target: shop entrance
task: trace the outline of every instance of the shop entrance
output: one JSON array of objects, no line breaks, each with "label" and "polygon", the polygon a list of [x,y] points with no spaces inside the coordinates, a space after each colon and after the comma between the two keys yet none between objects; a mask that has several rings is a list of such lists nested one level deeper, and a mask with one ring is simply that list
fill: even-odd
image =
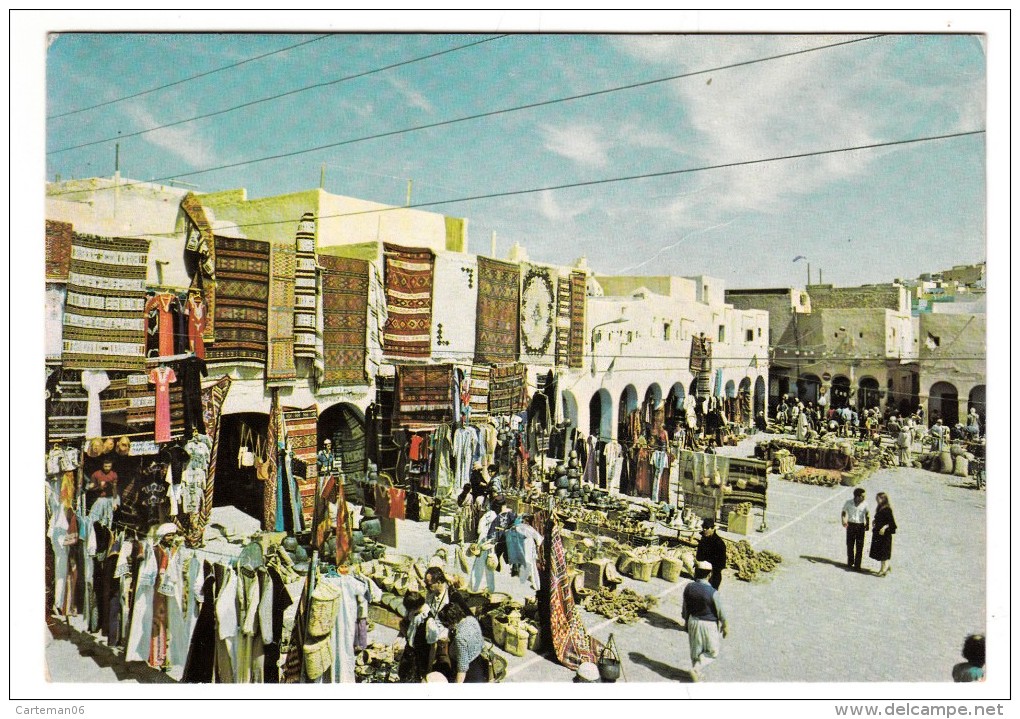
[{"label": "shop entrance", "polygon": [[334,454],[339,457],[346,490],[353,490],[358,479],[363,478],[366,468],[366,438],[364,414],[354,405],[347,403],[338,403],[326,409],[320,414],[317,424],[317,448],[322,448],[324,440],[328,438],[332,441]]},{"label": "shop entrance", "polygon": [[620,401],[618,421],[618,437],[622,441],[632,441],[637,438],[632,436],[627,424],[631,413],[637,411],[638,405],[637,392],[633,385],[627,385],[621,394]]},{"label": "shop entrance", "polygon": [[589,435],[597,437],[604,441],[609,441],[612,437],[612,401],[609,392],[604,389],[599,389],[591,398],[589,405]]},{"label": "shop entrance", "polygon": [[868,377],[864,377],[859,381],[858,396],[858,406],[860,411],[878,407],[880,403],[880,385],[876,378]]},{"label": "shop entrance", "polygon": [[256,462],[265,458],[268,451],[266,443],[269,416],[262,413],[236,413],[222,416],[220,420],[213,499],[213,506],[233,506],[246,514],[259,520],[263,519],[263,491],[264,483],[257,479],[255,465],[248,466],[240,448],[245,447],[252,452]]},{"label": "shop entrance", "polygon": [[951,427],[959,422],[958,393],[955,386],[947,382],[936,382],[929,391],[928,416],[932,424],[938,419],[942,419],[943,425]]},{"label": "shop entrance", "polygon": [[832,387],[832,408],[839,409],[849,406],[850,402],[850,392],[851,384],[849,378],[845,376],[839,375],[833,378]]},{"label": "shop entrance", "polygon": [[968,403],[968,413],[971,408],[976,409],[979,418],[982,435],[985,433],[986,411],[986,402],[985,385],[977,385],[969,392]]},{"label": "shop entrance", "polygon": [[766,385],[764,379],[760,376],[756,378],[754,386],[754,402],[753,409],[755,416],[766,411],[766,402],[767,398],[766,393]]}]

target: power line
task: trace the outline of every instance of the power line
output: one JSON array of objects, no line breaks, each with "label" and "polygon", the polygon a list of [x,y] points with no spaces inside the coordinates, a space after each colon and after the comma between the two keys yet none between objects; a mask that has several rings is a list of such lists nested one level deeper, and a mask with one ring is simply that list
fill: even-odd
[{"label": "power line", "polygon": [[88,111],[138,97],[204,77],[274,55],[278,54],[331,37],[329,33],[282,48],[246,59],[235,63],[204,72],[146,90],[86,107],[47,116],[48,120],[56,119]]},{"label": "power line", "polygon": [[508,35],[499,35],[415,58],[391,64],[386,66],[324,82],[314,84],[282,93],[247,102],[227,108],[160,125],[147,129],[58,149],[45,153],[50,155],[146,134],[167,128],[207,118],[229,113],[241,109],[315,89],[326,87],[403,66],[419,62],[468,48],[487,42],[506,37]]},{"label": "power line", "polygon": [[[537,188],[515,190],[412,204],[405,206],[391,206],[377,209],[318,216],[317,220],[330,219],[445,205],[488,199],[591,186],[636,180],[672,176],[690,173],[744,166],[863,150],[912,144],[984,134],[984,129],[946,134],[825,150],[688,168],[548,186]],[[239,229],[244,228],[298,223],[297,217],[287,219],[232,225]],[[175,236],[176,233],[153,232],[121,236],[125,238],[140,238],[160,236]],[[77,190],[51,194],[49,197],[83,191]]]},{"label": "power line", "polygon": [[[287,158],[342,146],[429,129],[531,109],[632,89],[764,62],[883,37],[883,35],[875,35],[867,37],[780,54],[657,79],[599,90],[566,97],[558,98],[431,123],[323,145],[310,148],[273,155],[157,178],[143,182],[129,183],[119,186],[123,188],[136,184],[154,183],[257,163]],[[53,194],[68,194],[73,191]]]}]

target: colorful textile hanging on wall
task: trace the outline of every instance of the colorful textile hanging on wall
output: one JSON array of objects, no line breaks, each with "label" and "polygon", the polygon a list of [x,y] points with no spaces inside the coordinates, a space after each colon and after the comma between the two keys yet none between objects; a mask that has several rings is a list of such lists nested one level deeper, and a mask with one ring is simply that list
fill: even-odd
[{"label": "colorful textile hanging on wall", "polygon": [[528,405],[527,390],[527,367],[522,363],[514,363],[509,365],[493,366],[491,370],[489,384],[489,413],[495,416],[513,414],[526,410]]},{"label": "colorful textile hanging on wall", "polygon": [[69,274],[72,250],[73,234],[73,225],[70,223],[46,220],[45,227],[45,259],[46,279],[66,282]]},{"label": "colorful textile hanging on wall", "polygon": [[88,399],[88,395],[81,383],[81,372],[65,369],[57,369],[59,377],[46,403],[46,422],[48,439],[80,439],[85,436]]},{"label": "colorful textile hanging on wall", "polygon": [[517,359],[520,312],[520,269],[518,265],[482,257],[478,257],[478,300],[477,304],[475,361],[488,363],[511,362]]},{"label": "colorful textile hanging on wall", "polygon": [[315,495],[317,483],[317,431],[318,410],[316,404],[303,409],[283,407],[282,411],[287,440],[290,444],[294,458],[303,462],[306,466],[306,478],[297,480],[305,526],[310,527],[313,519]]},{"label": "colorful textile hanging on wall", "polygon": [[294,285],[295,304],[293,321],[295,358],[303,358],[314,360],[316,355],[317,304],[316,283],[316,224],[314,214],[306,211],[299,222],[295,242],[295,257],[296,261]]},{"label": "colorful textile hanging on wall", "polygon": [[588,633],[576,607],[559,526],[553,519],[546,523],[548,541],[544,543],[544,561],[542,585],[548,587],[549,599],[549,630],[555,655],[559,663],[573,670],[585,662],[597,663],[604,646]]},{"label": "colorful textile hanging on wall", "polygon": [[[139,428],[152,428],[155,424],[155,386],[150,382],[147,374],[130,374],[125,378],[123,388],[123,400],[119,400],[116,389],[122,385],[111,382],[111,386],[103,394],[103,412],[113,411],[113,407],[124,407],[124,419],[127,424]],[[170,406],[171,438],[181,438],[184,432],[183,388],[181,384],[178,382],[170,385],[169,402]],[[111,388],[115,390],[110,405],[105,404],[105,396]]]},{"label": "colorful textile hanging on wall", "polygon": [[449,420],[452,416],[453,410],[452,388],[453,364],[441,365],[401,365],[396,368],[394,415],[394,423],[406,424],[407,420],[441,422]]},{"label": "colorful textile hanging on wall", "polygon": [[427,358],[431,351],[431,330],[433,271],[434,260],[432,251],[426,248],[411,248],[385,243],[385,289],[387,308],[387,317],[383,333],[383,349],[385,355],[393,357]]},{"label": "colorful textile hanging on wall", "polygon": [[341,472],[348,496],[353,502],[358,492],[357,481],[364,477],[366,466],[366,442],[364,421],[358,413],[348,407],[340,407],[340,425],[334,433],[332,439],[335,452],[339,454],[341,466]]},{"label": "colorful textile hanging on wall", "polygon": [[267,432],[266,448],[266,459],[267,465],[263,482],[263,506],[262,527],[263,531],[274,531],[276,526],[277,502],[278,445],[280,437],[284,435],[283,419],[279,399],[278,388],[271,387],[271,402]]},{"label": "colorful textile hanging on wall", "polygon": [[369,280],[369,263],[363,260],[321,255],[319,259],[322,275],[323,324],[322,330],[324,371],[321,386],[362,385],[366,383],[366,356]]},{"label": "colorful textile hanging on wall", "polygon": [[712,340],[703,334],[692,337],[690,353],[689,366],[690,371],[696,374],[703,371],[709,373],[712,369]]},{"label": "colorful textile hanging on wall", "polygon": [[215,342],[215,240],[210,222],[201,203],[194,193],[190,192],[182,199],[181,208],[192,225],[188,230],[185,251],[185,258],[193,286],[202,290],[203,298],[207,308],[208,318],[202,339],[206,343]]},{"label": "colorful textile hanging on wall", "polygon": [[556,314],[555,323],[556,327],[555,340],[555,361],[557,366],[566,366],[568,361],[568,355],[571,321],[571,284],[567,278],[557,278],[556,303]]},{"label": "colorful textile hanging on wall", "polygon": [[489,416],[489,390],[491,369],[490,365],[480,365],[476,364],[471,367],[470,378],[470,415],[472,423],[483,423],[487,421]]},{"label": "colorful textile hanging on wall", "polygon": [[296,261],[294,248],[282,245],[273,245],[271,249],[270,272],[268,332],[268,349],[266,369],[266,379],[271,382],[287,381],[296,379],[296,371],[294,357],[294,288]]},{"label": "colorful textile hanging on wall", "polygon": [[270,244],[264,241],[216,236],[216,254],[217,297],[214,312],[216,327],[216,341],[214,346],[207,350],[207,361],[228,360],[265,362],[267,343],[270,255]]},{"label": "colorful textile hanging on wall", "polygon": [[582,368],[584,354],[585,342],[584,334],[585,328],[586,294],[587,278],[585,273],[573,271],[570,277],[570,329],[567,365],[572,368]]},{"label": "colorful textile hanging on wall", "polygon": [[138,370],[145,369],[145,322],[146,282],[149,241],[143,239],[105,238],[88,235],[73,235],[64,317],[62,360],[64,367],[77,369]]},{"label": "colorful textile hanging on wall", "polygon": [[550,364],[554,362],[556,311],[556,288],[555,277],[552,269],[533,265],[522,265],[522,275],[520,303],[521,360],[531,364]]},{"label": "colorful textile hanging on wall", "polygon": [[[189,517],[190,526],[182,527],[188,547],[201,546],[205,528],[208,522],[213,505],[218,446],[219,442],[219,424],[222,406],[230,387],[231,381],[230,376],[224,376],[207,387],[203,387],[201,394],[202,410],[207,435],[213,439],[205,487],[205,495],[199,511]],[[178,518],[179,525],[182,520]]]}]

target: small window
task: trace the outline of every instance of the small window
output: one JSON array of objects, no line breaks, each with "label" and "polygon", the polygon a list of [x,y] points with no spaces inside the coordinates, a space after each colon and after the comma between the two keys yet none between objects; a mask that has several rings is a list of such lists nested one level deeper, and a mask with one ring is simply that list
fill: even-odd
[{"label": "small window", "polygon": [[718,342],[725,342],[725,325],[718,325]]},{"label": "small window", "polygon": [[664,323],[663,329],[664,339],[668,341],[671,339],[671,323],[666,322],[668,323]]},{"label": "small window", "polygon": [[757,335],[759,339],[761,338],[762,334],[762,328],[760,327],[758,327],[757,331]]},{"label": "small window", "polygon": [[746,337],[745,341],[749,343],[754,341],[754,330],[749,328],[746,332]]}]

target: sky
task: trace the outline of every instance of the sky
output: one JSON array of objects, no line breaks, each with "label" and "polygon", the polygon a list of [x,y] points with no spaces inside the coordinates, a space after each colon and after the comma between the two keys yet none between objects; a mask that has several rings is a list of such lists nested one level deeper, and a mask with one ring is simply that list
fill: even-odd
[{"label": "sky", "polygon": [[[394,205],[410,202],[430,211],[467,218],[471,251],[488,254],[494,232],[500,257],[517,241],[535,261],[570,265],[582,255],[599,274],[708,275],[724,279],[728,287],[803,286],[810,263],[813,280],[842,285],[890,281],[985,259],[986,234],[985,134],[712,169],[706,167],[985,130],[986,42],[980,35],[770,34],[330,34],[66,34],[50,35],[46,61],[46,180],[112,175],[119,135],[121,176],[135,180],[174,178],[198,192],[244,187],[252,199],[317,187],[324,164],[327,191]],[[544,105],[458,122],[448,121],[537,103]],[[640,83],[644,85],[566,101],[548,102]],[[817,48],[809,52],[731,67],[726,66]],[[122,99],[172,82],[170,87]]]}]

